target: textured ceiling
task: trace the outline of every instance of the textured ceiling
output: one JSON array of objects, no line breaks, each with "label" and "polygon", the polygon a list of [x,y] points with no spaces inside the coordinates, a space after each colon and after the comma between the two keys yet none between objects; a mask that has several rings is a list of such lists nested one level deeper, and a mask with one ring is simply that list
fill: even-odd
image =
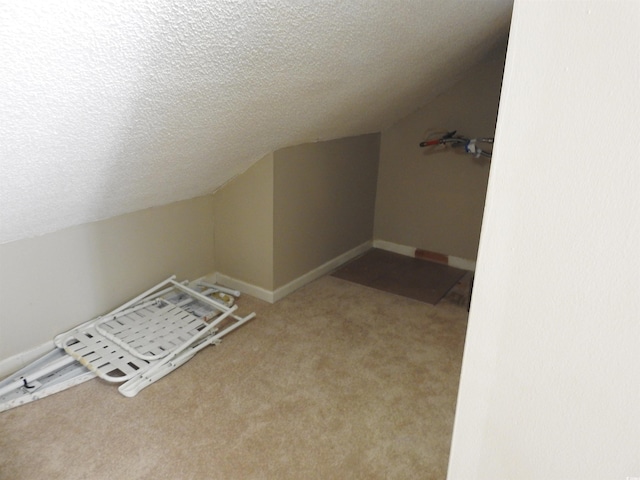
[{"label": "textured ceiling", "polygon": [[17,2],[0,1],[0,244],[153,206],[210,193],[265,154],[288,145],[379,131],[420,107],[468,69],[508,33],[512,0],[412,0],[288,1],[174,0],[100,1],[48,0]]}]

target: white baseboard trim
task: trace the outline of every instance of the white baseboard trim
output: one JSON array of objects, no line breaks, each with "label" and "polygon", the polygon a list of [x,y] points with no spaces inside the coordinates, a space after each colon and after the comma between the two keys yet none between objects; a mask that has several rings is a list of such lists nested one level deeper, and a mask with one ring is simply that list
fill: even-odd
[{"label": "white baseboard trim", "polygon": [[336,257],[306,273],[283,286],[271,291],[217,272],[215,276],[218,284],[232,288],[270,303],[274,303],[307,284],[331,272],[348,261],[364,253],[373,246],[373,241],[368,241]]},{"label": "white baseboard trim", "polygon": [[392,242],[381,240],[373,240],[373,247],[387,251],[407,256],[414,257],[415,255],[416,248],[398,244]]},{"label": "white baseboard trim", "polygon": [[278,301],[296,290],[309,283],[329,273],[350,260],[362,254],[371,249],[373,245],[373,241],[368,241],[340,255],[290,282],[274,291],[274,301]]},{"label": "white baseboard trim", "polygon": [[0,380],[1,380],[28,365],[49,352],[54,348],[54,344],[52,340],[39,346],[15,355],[0,361]]},{"label": "white baseboard trim", "polygon": [[[417,248],[394,243],[392,242],[381,240],[373,240],[373,247],[411,257],[416,257]],[[447,264],[453,267],[474,272],[476,267],[476,261],[450,255],[436,254],[436,255],[447,258]]]},{"label": "white baseboard trim", "polygon": [[473,272],[475,272],[476,266],[476,261],[462,258],[453,256],[449,256],[449,265],[453,267]]},{"label": "white baseboard trim", "polygon": [[216,279],[215,283],[233,289],[238,290],[244,294],[250,295],[259,299],[266,301],[270,303],[274,303],[274,292],[252,284],[234,278],[217,272],[215,275]]}]

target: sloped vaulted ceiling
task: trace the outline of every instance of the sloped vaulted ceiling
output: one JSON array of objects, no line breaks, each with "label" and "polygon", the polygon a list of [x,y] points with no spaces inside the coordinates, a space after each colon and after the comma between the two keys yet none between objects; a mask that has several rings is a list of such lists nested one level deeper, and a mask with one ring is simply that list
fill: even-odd
[{"label": "sloped vaulted ceiling", "polygon": [[379,131],[421,106],[469,68],[508,33],[511,0],[398,0],[300,1],[288,0],[237,1],[227,0],[48,0],[17,2],[0,0],[0,244],[153,206],[210,193],[265,154],[288,145]]}]

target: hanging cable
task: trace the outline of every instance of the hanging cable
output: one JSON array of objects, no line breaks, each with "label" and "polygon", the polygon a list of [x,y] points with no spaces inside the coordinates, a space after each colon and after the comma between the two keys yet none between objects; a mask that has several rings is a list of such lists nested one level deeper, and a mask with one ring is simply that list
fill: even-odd
[{"label": "hanging cable", "polygon": [[494,138],[468,138],[461,135],[456,135],[457,131],[454,130],[434,138],[429,139],[420,143],[420,147],[429,147],[441,145],[445,146],[449,146],[453,148],[463,148],[466,153],[474,155],[476,158],[483,157],[491,159],[492,151],[483,150],[478,144],[493,144]]}]

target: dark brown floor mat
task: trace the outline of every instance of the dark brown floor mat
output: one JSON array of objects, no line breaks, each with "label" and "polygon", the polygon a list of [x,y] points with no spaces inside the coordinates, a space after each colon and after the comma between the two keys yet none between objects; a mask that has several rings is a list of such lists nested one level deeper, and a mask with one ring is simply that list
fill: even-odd
[{"label": "dark brown floor mat", "polygon": [[466,272],[460,269],[437,263],[398,254],[378,249],[371,250],[342,267],[331,275],[336,277],[373,288],[435,305],[462,279]]}]

